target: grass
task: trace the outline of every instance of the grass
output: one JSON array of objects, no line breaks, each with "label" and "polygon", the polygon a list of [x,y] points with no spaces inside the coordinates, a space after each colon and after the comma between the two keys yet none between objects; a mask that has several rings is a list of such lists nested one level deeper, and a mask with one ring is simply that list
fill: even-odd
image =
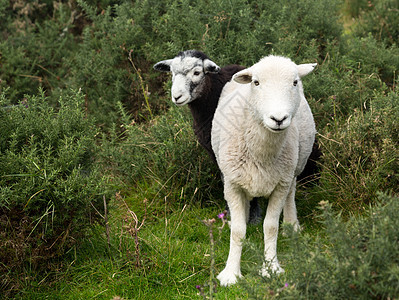
[{"label": "grass", "polygon": [[[126,299],[189,299],[204,297],[196,287],[201,285],[202,293],[209,295],[209,281],[223,269],[229,251],[229,230],[226,225],[221,231],[215,230],[223,224],[216,216],[225,209],[219,186],[213,182],[211,192],[205,187],[206,192],[194,186],[204,186],[204,178],[196,178],[201,171],[188,166],[184,158],[187,153],[177,151],[172,155],[178,137],[186,139],[194,138],[184,113],[177,109],[172,109],[167,116],[155,118],[153,127],[147,126],[144,136],[139,129],[137,136],[127,137],[127,145],[132,149],[131,142],[141,145],[137,137],[148,138],[156,136],[155,141],[161,141],[152,161],[144,169],[146,175],[132,185],[121,185],[125,188],[113,197],[108,207],[109,233],[100,225],[92,229],[82,243],[73,247],[61,261],[54,262],[50,271],[38,273],[27,266],[22,274],[14,276],[20,278],[15,299],[112,299],[117,296]],[[230,288],[216,287],[215,299],[243,299],[252,298],[269,299],[278,298],[297,299],[310,297],[322,279],[334,276],[334,270],[328,263],[339,250],[328,236],[332,233],[324,230],[325,223],[321,224],[317,205],[338,187],[333,182],[345,182],[340,172],[328,171],[339,176],[328,184],[324,182],[314,186],[298,185],[297,204],[300,222],[304,229],[299,237],[285,237],[280,234],[278,241],[278,254],[280,262],[287,273],[271,278],[261,278],[258,273],[262,262],[263,236],[262,224],[249,226],[242,258],[242,271],[245,278],[238,284]],[[216,218],[214,226],[215,249],[212,253],[208,227],[201,221]],[[162,174],[160,167],[164,157],[172,157]],[[345,223],[341,223],[339,232],[346,235]],[[211,170],[201,175],[215,179]],[[341,238],[333,235],[344,246],[347,237]],[[199,147],[194,145],[183,149],[190,151]],[[178,126],[173,122],[176,118],[182,121]],[[336,286],[338,281],[332,281],[330,286]],[[176,166],[174,161],[186,163]],[[326,292],[334,295],[334,288]],[[207,167],[206,159],[200,161]],[[141,164],[136,160],[136,169]],[[397,276],[394,269],[391,276]],[[211,262],[214,258],[214,271]],[[262,204],[265,210],[266,202]]]},{"label": "grass", "polygon": [[[209,276],[210,254],[210,247],[208,235],[208,229],[200,220],[215,216],[220,211],[214,207],[202,208],[195,204],[189,204],[177,209],[171,209],[166,202],[164,207],[154,209],[151,207],[147,208],[147,217],[142,216],[144,212],[136,212],[139,218],[145,218],[144,224],[138,233],[139,255],[135,250],[135,241],[131,233],[132,226],[129,214],[119,202],[114,209],[111,224],[111,246],[108,252],[105,233],[102,227],[98,227],[92,234],[92,238],[88,239],[77,249],[69,254],[70,258],[69,265],[61,267],[62,273],[52,273],[43,275],[35,274],[36,282],[25,282],[25,288],[18,294],[18,298],[40,298],[44,297],[68,299],[109,299],[115,296],[120,296],[126,299],[177,299],[186,298],[191,299],[197,296],[198,291],[195,285],[200,285],[207,281]],[[237,286],[231,289],[219,291],[227,297],[236,296],[245,297],[245,292]],[[226,254],[226,247],[217,250],[216,257],[216,268],[221,270]],[[221,242],[218,246],[228,243],[228,230],[223,230],[221,237]],[[126,199],[126,203],[133,207],[132,199]],[[140,265],[136,264],[139,257]]]},{"label": "grass", "polygon": [[[216,216],[225,209],[219,176],[205,153],[197,143],[191,127],[192,121],[187,107],[183,109],[162,104],[156,110],[153,101],[161,101],[156,94],[149,95],[148,91],[160,92],[162,78],[148,71],[152,62],[168,54],[155,42],[142,49],[150,49],[145,63],[133,60],[124,44],[132,35],[130,14],[125,16],[124,12],[134,12],[127,3],[114,11],[109,7],[104,19],[93,12],[93,25],[77,59],[77,70],[71,72],[81,79],[75,86],[95,86],[92,92],[85,92],[85,101],[96,99],[109,108],[110,99],[117,103],[111,118],[101,110],[96,116],[112,124],[96,136],[101,148],[96,163],[104,165],[111,185],[106,189],[121,190],[109,199],[108,212],[97,211],[108,226],[96,225],[61,258],[44,260],[46,265],[38,267],[31,259],[15,273],[0,277],[0,291],[4,285],[18,299],[187,299],[212,297],[216,299],[313,299],[322,297],[326,299],[397,298],[399,277],[396,225],[398,205],[374,211],[375,206],[383,205],[376,195],[379,191],[397,191],[398,174],[397,117],[395,113],[398,101],[396,90],[397,64],[395,47],[385,49],[370,37],[345,43],[334,40],[321,45],[320,52],[313,52],[312,47],[302,53],[295,51],[299,59],[320,55],[324,57],[315,75],[306,79],[308,98],[315,115],[320,133],[319,140],[325,154],[321,162],[322,177],[316,186],[299,185],[296,197],[299,217],[303,230],[300,235],[278,236],[278,257],[287,273],[262,279],[258,274],[262,261],[263,237],[262,224],[249,226],[242,258],[243,281],[230,288],[216,287],[217,293],[213,294],[211,282],[216,274],[223,269],[229,250],[229,230]],[[260,40],[250,36],[235,39],[232,26],[228,35],[210,38],[204,50],[214,58],[220,40],[224,50],[219,62],[237,62],[259,58],[256,49],[266,52],[271,43],[265,48],[255,47]],[[287,34],[276,35],[275,51],[287,53],[299,45],[294,38],[291,42],[288,27]],[[322,219],[317,208],[321,200],[328,200],[337,208],[343,210],[344,218],[333,217],[324,210]],[[120,23],[109,35],[98,34],[105,37],[92,44],[105,43],[91,48],[92,36],[109,18],[109,24]],[[351,39],[357,20],[344,18],[345,39]],[[252,55],[247,58],[239,45],[229,50],[229,36],[235,42],[243,41]],[[7,62],[7,51],[14,54],[8,59],[20,56],[5,42],[2,63]],[[202,221],[212,219],[214,245],[210,239],[210,230]],[[176,38],[168,53],[186,46]],[[137,40],[146,40],[148,32],[137,31]],[[138,107],[122,102],[139,97]],[[122,66],[107,65],[115,55]],[[119,71],[115,85],[109,84],[109,77],[115,78],[115,71]],[[97,61],[108,68],[93,68],[92,62]],[[126,74],[131,82],[130,91],[123,79]],[[51,74],[52,69],[39,65],[41,71]],[[12,87],[22,94],[18,87],[27,85],[25,81]],[[164,21],[173,22],[172,15],[166,14]],[[116,12],[123,17],[115,20],[110,17]],[[163,85],[169,95],[170,81]],[[364,225],[359,225],[362,215],[366,215]],[[181,13],[177,13],[177,23],[181,24]],[[169,101],[169,96],[162,96],[161,102]],[[163,26],[157,24],[157,37]],[[102,203],[102,197],[98,197],[97,209]],[[77,181],[77,190],[81,191],[81,181]],[[131,113],[139,115],[133,122]],[[248,6],[237,2],[237,8]],[[36,197],[36,189],[28,198]],[[74,81],[70,74],[65,80]],[[172,32],[166,31],[168,41]],[[336,27],[331,26],[331,37]],[[188,39],[183,33],[182,42]],[[239,10],[241,14],[251,10]],[[198,28],[204,25],[198,20]],[[9,296],[0,293],[0,298]],[[59,40],[58,32],[53,36]],[[129,60],[135,72],[130,69]],[[25,74],[23,69],[17,73]]]},{"label": "grass", "polygon": [[[193,201],[192,196],[177,191],[164,198],[163,203],[147,200],[143,195],[150,199],[148,183],[138,184],[137,192],[131,192],[130,197],[123,198],[118,193],[110,205],[109,220],[109,244],[105,227],[96,226],[81,245],[70,250],[65,260],[59,262],[59,268],[48,273],[26,273],[24,281],[20,282],[21,288],[15,299],[112,299],[117,296],[126,299],[192,299],[201,296],[196,286],[200,286],[207,292],[211,271],[211,259],[215,260],[213,277],[223,270],[229,247],[229,229],[227,225],[221,229],[223,222],[216,216],[225,209],[222,199],[213,199],[214,206],[206,205]],[[248,285],[253,287],[262,283],[258,277],[253,275],[256,268],[260,269],[263,235],[262,224],[248,226],[247,241],[243,251],[242,270],[246,280],[246,285],[237,285],[227,288],[218,287],[213,299],[244,299],[250,297]],[[287,254],[287,241],[280,236],[278,253],[282,264],[288,271],[294,263]],[[208,228],[202,221],[216,218],[214,225],[215,253],[212,254]],[[305,233],[314,231],[312,216],[304,218]]]}]

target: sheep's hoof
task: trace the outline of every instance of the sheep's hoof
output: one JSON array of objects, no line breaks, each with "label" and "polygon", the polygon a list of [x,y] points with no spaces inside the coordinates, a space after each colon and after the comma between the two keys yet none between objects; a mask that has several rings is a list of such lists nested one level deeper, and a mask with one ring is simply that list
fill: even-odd
[{"label": "sheep's hoof", "polygon": [[220,281],[220,285],[223,286],[228,286],[232,285],[236,283],[238,279],[242,277],[241,272],[240,272],[237,274],[231,271],[224,269],[217,277],[217,279]]},{"label": "sheep's hoof", "polygon": [[291,225],[293,225],[293,231],[298,233],[301,232],[302,229],[301,226],[300,226],[298,221],[297,221]]},{"label": "sheep's hoof", "polygon": [[285,272],[284,269],[279,266],[279,264],[273,264],[268,266],[264,265],[260,271],[260,274],[261,276],[270,278],[272,274],[273,275],[276,275],[281,274]]},{"label": "sheep's hoof", "polygon": [[[300,233],[302,229],[302,227],[300,226],[298,221],[294,222],[290,222],[284,221],[284,223],[289,225],[292,226],[292,231],[296,233]],[[287,229],[282,231],[282,235],[286,237],[290,235],[288,233],[290,232],[289,229],[287,233]]]}]

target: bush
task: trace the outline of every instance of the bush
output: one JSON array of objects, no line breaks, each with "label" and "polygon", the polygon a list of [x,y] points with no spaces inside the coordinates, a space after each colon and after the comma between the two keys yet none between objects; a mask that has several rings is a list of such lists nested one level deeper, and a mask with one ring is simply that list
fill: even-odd
[{"label": "bush", "polygon": [[[38,1],[18,1],[9,5],[5,11],[9,20],[5,29],[2,33],[4,37],[0,43],[1,72],[0,77],[0,88],[9,88],[8,97],[14,104],[21,100],[25,94],[34,94],[40,86],[50,94],[60,88],[65,88],[69,82],[69,70],[65,68],[64,61],[76,49],[76,43],[73,37],[71,29],[73,28],[74,14],[69,6],[56,2],[38,4]],[[54,99],[54,103],[58,101]]]},{"label": "bush", "polygon": [[370,32],[376,40],[384,42],[388,46],[397,45],[399,41],[399,22],[398,18],[399,4],[397,0],[376,0],[368,3],[368,7],[362,11],[358,25],[355,28],[355,33],[359,36],[366,37]]},{"label": "bush", "polygon": [[[220,189],[220,175],[217,167],[208,156],[206,151],[197,142],[192,129],[192,121],[187,108],[172,107],[165,115],[154,118],[151,122],[144,124],[129,123],[129,117],[121,106],[121,112],[125,121],[122,127],[123,132],[118,134],[120,128],[115,128],[110,136],[104,136],[102,147],[102,164],[109,167],[110,173],[114,174],[116,182],[124,181],[123,185],[132,187],[136,190],[140,190],[147,199],[165,199],[165,197],[188,203],[193,200],[205,203],[213,199]],[[221,194],[219,198],[223,199]]]},{"label": "bush", "polygon": [[397,72],[399,69],[399,49],[395,46],[391,46],[387,47],[383,42],[376,40],[373,36],[369,36],[362,38],[353,38],[348,41],[347,52],[345,56],[345,60],[352,63],[353,67],[357,67],[364,74],[368,74],[368,76],[378,76],[388,87],[394,87],[396,76],[398,76]]},{"label": "bush", "polygon": [[397,121],[399,116],[396,108],[399,104],[398,94],[392,91],[387,94],[383,92],[377,93],[371,101],[369,110],[355,109],[353,114],[332,126],[326,127],[324,133],[326,139],[322,139],[324,148],[324,161],[321,179],[326,191],[325,197],[336,203],[347,211],[363,210],[365,205],[373,200],[377,192],[382,190],[397,192],[397,187],[399,183],[399,137],[399,126]]},{"label": "bush", "polygon": [[[301,59],[314,59],[325,54],[323,50],[328,41],[332,42],[338,39],[342,29],[338,22],[338,1],[317,1],[311,0],[298,2],[289,0],[280,2],[270,1],[260,2],[236,0],[232,1],[207,2],[171,1],[152,19],[152,29],[155,39],[149,39],[144,47],[157,59],[175,55],[179,50],[196,48],[205,52],[221,65],[237,63],[250,66],[264,56],[273,52]],[[149,5],[153,1],[144,1],[142,5]]]},{"label": "bush", "polygon": [[341,216],[335,214],[327,202],[321,203],[322,213],[320,219],[324,229],[315,236],[308,234],[300,234],[292,232],[287,242],[290,246],[289,252],[286,257],[293,265],[286,265],[286,274],[269,278],[262,278],[262,284],[254,286],[251,282],[244,283],[254,296],[258,299],[387,299],[394,299],[399,294],[399,258],[398,254],[399,232],[399,198],[379,193],[375,205],[362,217],[351,217],[349,221],[344,221]]},{"label": "bush", "polygon": [[129,1],[119,5],[109,6],[99,14],[98,10],[82,1],[78,1],[91,24],[84,27],[82,34],[82,41],[76,54],[68,60],[73,78],[72,87],[81,88],[88,100],[88,108],[91,114],[95,116],[98,123],[109,128],[113,122],[118,121],[118,102],[123,103],[136,120],[142,120],[147,118],[146,110],[143,112],[144,97],[139,82],[139,75],[133,69],[128,60],[129,51],[133,50],[134,59],[142,75],[147,79],[146,73],[150,67],[149,63],[143,61],[143,53],[141,49],[142,41],[147,38],[140,24],[141,18],[141,13],[132,9],[132,5]]},{"label": "bush", "polygon": [[59,98],[59,110],[54,110],[49,104],[42,90],[38,96],[28,96],[17,105],[12,105],[5,94],[1,95],[0,110],[0,221],[0,248],[1,272],[21,266],[29,260],[34,267],[41,261],[61,254],[84,236],[85,229],[99,218],[93,207],[102,210],[104,189],[102,176],[99,174],[95,159],[96,148],[95,139],[96,132],[92,118],[86,117],[83,107],[83,98],[81,93],[75,93],[72,97]]},{"label": "bush", "polygon": [[[156,61],[176,55],[178,51],[195,48],[204,51],[221,65],[236,63],[251,65],[263,56],[272,53],[288,55],[298,62],[323,59],[326,53],[327,44],[339,42],[342,27],[338,21],[339,1],[325,1],[309,0],[300,2],[289,0],[281,2],[267,1],[262,4],[240,0],[212,2],[200,2],[170,0],[161,2],[147,0],[133,3],[129,1],[103,1],[94,6],[92,1],[71,1],[67,4],[59,3],[30,4],[30,11],[16,5],[14,10],[4,9],[9,13],[10,22],[4,31],[6,39],[0,46],[3,67],[5,71],[0,78],[3,87],[11,86],[10,95],[15,104],[26,93],[34,93],[40,86],[45,88],[50,98],[55,102],[59,95],[59,88],[81,88],[86,96],[86,104],[90,113],[96,117],[98,123],[108,128],[119,119],[117,104],[121,101],[137,122],[149,120],[139,77],[143,77],[149,96],[151,107],[155,112],[163,110],[164,104],[156,100],[158,94],[163,92],[157,75],[151,68]],[[131,49],[138,72],[133,69],[127,57]]]}]

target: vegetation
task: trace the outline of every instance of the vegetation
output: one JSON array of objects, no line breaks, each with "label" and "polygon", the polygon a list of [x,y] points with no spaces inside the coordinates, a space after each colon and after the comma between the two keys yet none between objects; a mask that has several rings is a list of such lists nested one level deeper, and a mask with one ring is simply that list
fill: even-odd
[{"label": "vegetation", "polygon": [[300,236],[292,231],[286,241],[289,249],[286,259],[291,262],[288,269],[284,275],[273,278],[258,278],[249,280],[242,285],[247,286],[252,297],[263,299],[275,298],[292,299],[312,299],[316,298],[331,299],[393,299],[399,294],[398,279],[398,235],[396,215],[395,211],[398,205],[398,199],[384,194],[379,194],[377,205],[370,208],[363,217],[352,217],[344,222],[341,216],[334,215],[328,202],[320,202],[321,215],[320,220],[322,228],[316,237],[312,234],[305,233]]},{"label": "vegetation", "polygon": [[[0,0],[0,90],[0,298],[111,299],[168,299],[201,297],[208,298],[366,299],[397,298],[399,294],[398,244],[399,124],[399,97],[397,91],[399,63],[397,1],[326,0],[243,1],[158,1],[92,0],[42,1]],[[287,55],[297,63],[318,62],[317,70],[304,80],[306,96],[314,113],[323,154],[318,181],[298,185],[297,200],[299,218],[305,229],[298,235],[291,233],[279,242],[279,257],[287,273],[271,278],[261,278],[258,273],[261,257],[262,226],[249,226],[243,258],[244,280],[229,289],[215,285],[214,277],[223,267],[228,251],[229,232],[225,217],[218,218],[225,207],[219,172],[194,137],[189,110],[169,105],[170,78],[151,69],[153,64],[187,49],[200,49],[222,66],[231,63],[251,65],[267,54]]]}]

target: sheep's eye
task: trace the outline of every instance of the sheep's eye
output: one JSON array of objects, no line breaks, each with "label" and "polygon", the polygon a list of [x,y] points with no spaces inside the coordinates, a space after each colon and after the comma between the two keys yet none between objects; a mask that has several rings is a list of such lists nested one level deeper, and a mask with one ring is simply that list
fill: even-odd
[{"label": "sheep's eye", "polygon": [[196,71],[192,74],[195,76],[201,75],[200,74],[200,72],[198,71]]},{"label": "sheep's eye", "polygon": [[297,86],[298,82],[298,80],[294,80],[293,85],[296,86]]},{"label": "sheep's eye", "polygon": [[259,86],[259,84],[260,84],[258,80],[254,80],[253,82],[255,86]]}]

